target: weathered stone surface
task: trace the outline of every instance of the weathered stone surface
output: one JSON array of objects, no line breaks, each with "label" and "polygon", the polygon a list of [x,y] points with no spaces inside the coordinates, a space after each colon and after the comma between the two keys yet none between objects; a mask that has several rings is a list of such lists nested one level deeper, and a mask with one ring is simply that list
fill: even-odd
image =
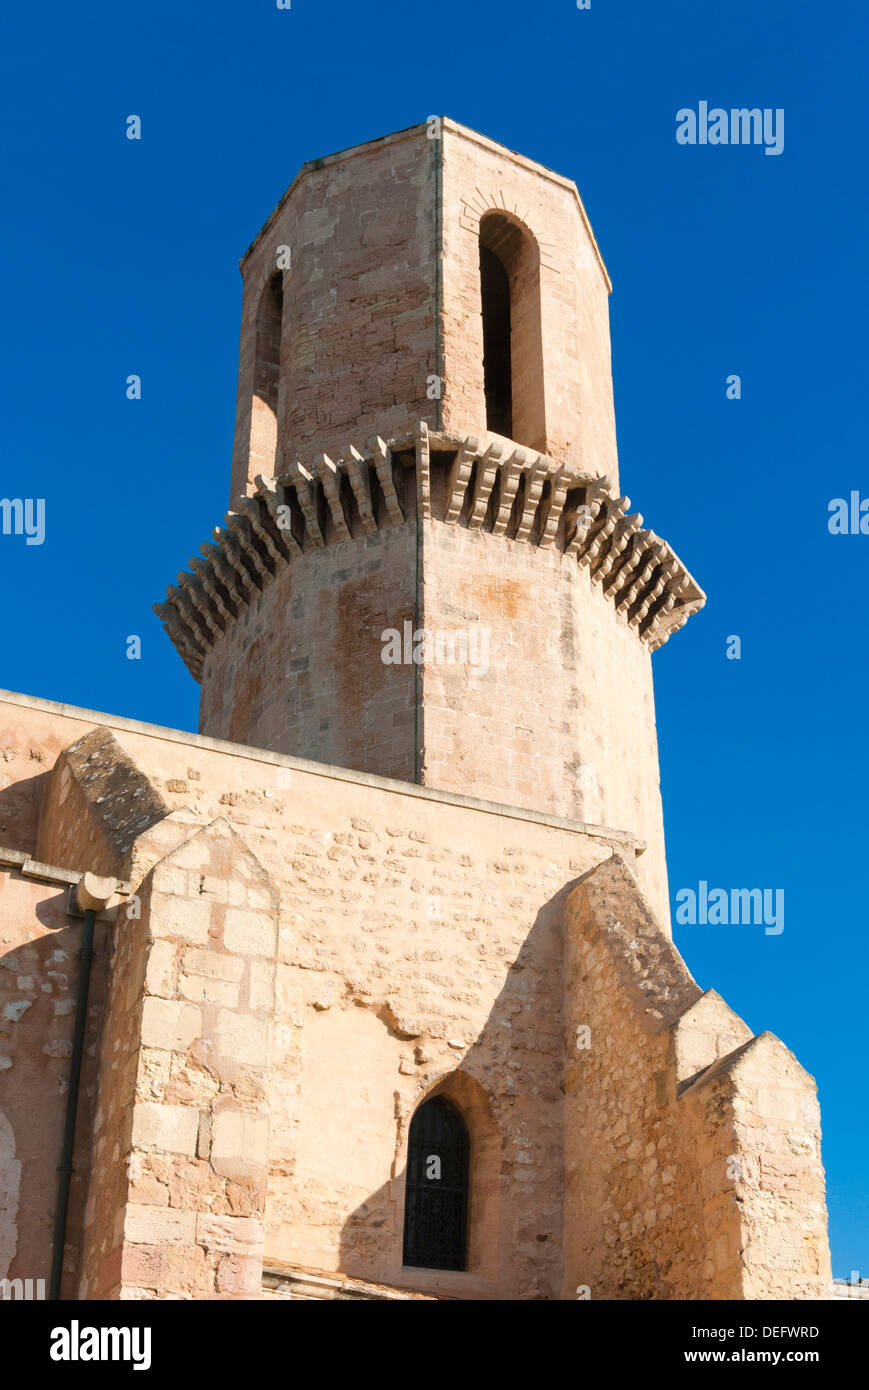
[{"label": "weathered stone surface", "polygon": [[[78,981],[81,921],[66,916],[67,890],[86,872],[124,883],[125,903],[97,924],[63,1293],[84,1299],[255,1298],[267,1287],[278,1296],[503,1299],[652,1299],[822,1298],[830,1277],[814,1083],[777,1039],[752,1033],[714,992],[702,992],[671,943],[650,656],[703,602],[702,590],[618,490],[605,269],[574,185],[450,121],[410,130],[306,166],[246,255],[232,511],[169,591],[159,614],[203,692],[198,736],[0,693],[0,1070],[0,1272],[39,1274],[51,1259],[44,1193],[54,1191]],[[402,1266],[409,1127],[420,1103],[438,1095],[460,1113],[470,1139],[467,1269],[434,1271]],[[500,258],[511,300],[511,403],[494,409],[484,367],[482,253]],[[418,661],[383,662],[385,630],[434,634]],[[486,663],[454,658],[455,632],[487,639]],[[277,250],[292,249],[293,273],[276,276]]]},{"label": "weathered stone surface", "polygon": [[108,728],[93,728],[66,748],[51,770],[48,792],[43,805],[36,856],[42,861],[114,876],[134,839],[149,825],[163,818],[170,809],[153,784],[143,777],[135,764]]},{"label": "weathered stone surface", "polygon": [[147,1047],[163,1048],[185,1052],[202,1031],[202,1020],[200,1010],[189,1003],[148,997],[143,1001],[141,1035],[143,1045]]},{"label": "weathered stone surface", "polygon": [[586,874],[568,898],[566,925],[566,1049],[565,1143],[567,1227],[564,1297],[579,1285],[601,1298],[825,1298],[831,1283],[815,1084],[778,1040],[765,1033],[757,1038],[712,990],[702,995],[674,947],[651,917],[625,864],[616,856]]},{"label": "weathered stone surface", "polygon": [[144,1102],[136,1105],[134,1112],[131,1138],[134,1148],[191,1155],[195,1152],[199,1123],[199,1112],[191,1107]]},{"label": "weathered stone surface", "polygon": [[195,1229],[195,1218],[192,1213],[173,1210],[162,1206],[153,1206],[131,1203],[126,1207],[124,1221],[124,1237],[132,1243],[150,1246],[191,1245]]}]

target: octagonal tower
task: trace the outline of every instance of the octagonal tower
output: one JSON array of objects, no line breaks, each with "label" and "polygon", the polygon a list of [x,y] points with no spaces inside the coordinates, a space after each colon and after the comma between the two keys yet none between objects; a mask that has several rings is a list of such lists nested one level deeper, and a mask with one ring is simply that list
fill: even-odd
[{"label": "octagonal tower", "polygon": [[200,731],[212,736],[628,833],[647,846],[637,869],[661,921],[668,910],[650,653],[704,603],[704,595],[667,544],[619,497],[608,322],[609,279],[574,183],[445,118],[426,123],[305,165],[241,261],[244,283],[238,399],[229,514],[157,610],[193,676],[202,683]]}]

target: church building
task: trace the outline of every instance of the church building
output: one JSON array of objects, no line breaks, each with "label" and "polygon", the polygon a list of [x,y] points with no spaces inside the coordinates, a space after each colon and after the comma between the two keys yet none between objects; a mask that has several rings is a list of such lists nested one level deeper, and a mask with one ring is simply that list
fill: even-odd
[{"label": "church building", "polygon": [[198,735],[3,691],[0,707],[0,1279],[45,1279],[62,1299],[232,1299],[711,1300],[828,1298],[831,1282],[816,1084],[781,1040],[749,1028],[714,990],[699,987],[672,942],[651,659],[706,601],[697,580],[621,491],[614,414],[606,268],[574,182],[444,117],[305,164],[244,255],[238,397],[228,513],[216,529],[183,484],[171,504],[190,515],[192,554],[156,611],[202,697]]}]

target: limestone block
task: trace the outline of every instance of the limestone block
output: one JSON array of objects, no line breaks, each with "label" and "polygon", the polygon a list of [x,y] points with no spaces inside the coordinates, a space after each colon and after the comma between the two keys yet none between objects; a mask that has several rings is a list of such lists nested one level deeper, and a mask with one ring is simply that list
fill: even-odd
[{"label": "limestone block", "polygon": [[167,1245],[173,1246],[193,1244],[196,1235],[197,1215],[193,1212],[158,1206],[131,1203],[125,1208],[123,1230],[125,1241],[135,1244],[156,1246]]},{"label": "limestone block", "polygon": [[219,1052],[225,1057],[253,1066],[267,1066],[269,1059],[271,1025],[269,1021],[221,1009],[217,1027],[217,1039]]},{"label": "limestone block", "polygon": [[248,1003],[251,1010],[273,1009],[275,994],[275,965],[269,961],[256,960],[251,962],[250,966]]},{"label": "limestone block", "polygon": [[218,1265],[216,1279],[218,1292],[235,1296],[248,1295],[262,1296],[262,1261],[258,1258],[224,1255]]},{"label": "limestone block", "polygon": [[200,878],[199,891],[201,895],[215,901],[223,903],[227,901],[227,884],[225,880],[214,875],[205,874]]},{"label": "limestone block", "polygon": [[145,983],[146,993],[168,999],[174,996],[174,968],[175,948],[172,943],[160,940],[149,943],[146,960]]},{"label": "limestone block", "polygon": [[147,996],[143,1002],[141,1035],[143,1046],[185,1052],[193,1041],[202,1033],[201,1011],[191,1003],[165,1000],[154,996]]},{"label": "limestone block", "polygon": [[757,1114],[764,1119],[782,1121],[797,1124],[801,1121],[801,1098],[800,1093],[780,1087],[760,1086],[757,1091]]},{"label": "limestone block", "polygon": [[193,976],[180,975],[178,989],[184,998],[197,1002],[215,1003],[231,1007],[237,1006],[239,989],[238,985],[229,981]]},{"label": "limestone block", "polygon": [[199,1110],[191,1106],[185,1106],[140,1102],[133,1108],[132,1143],[135,1148],[190,1155],[195,1154],[199,1122]]},{"label": "limestone block", "polygon": [[196,1241],[206,1248],[226,1254],[243,1256],[255,1254],[261,1250],[264,1238],[264,1225],[258,1218],[213,1215],[209,1213],[200,1213],[196,1219]]},{"label": "limestone block", "polygon": [[171,1074],[172,1053],[164,1050],[165,1043],[161,1040],[157,1047],[143,1046],[140,1053],[136,1081],[136,1097],[146,1099],[150,1097],[161,1099]]},{"label": "limestone block", "polygon": [[269,1125],[267,1116],[246,1112],[223,1110],[214,1115],[212,1128],[211,1163],[215,1171],[235,1180],[260,1176],[265,1170],[268,1157],[268,1139]]},{"label": "limestone block", "polygon": [[244,961],[221,954],[215,951],[188,950],[183,953],[182,968],[187,975],[198,975],[209,979],[236,982],[240,982],[244,969]]},{"label": "limestone block", "polygon": [[271,957],[275,953],[276,931],[274,922],[268,914],[237,908],[227,908],[224,930],[224,942],[228,950],[241,954]]},{"label": "limestone block", "polygon": [[208,900],[178,898],[156,891],[151,894],[149,921],[149,931],[152,936],[172,938],[198,945],[205,945],[209,938],[212,908]]},{"label": "limestone block", "polygon": [[727,1055],[752,1038],[751,1030],[726,1004],[714,990],[708,990],[705,994],[681,1014],[673,1026],[673,1039],[675,1075],[677,1081],[681,1082],[697,1074],[719,1058]]}]

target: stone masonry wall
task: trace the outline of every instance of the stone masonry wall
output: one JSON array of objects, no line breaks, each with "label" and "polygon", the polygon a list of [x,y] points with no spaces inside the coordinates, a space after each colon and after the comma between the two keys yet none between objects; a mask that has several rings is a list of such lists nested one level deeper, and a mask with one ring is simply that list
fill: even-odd
[{"label": "stone masonry wall", "polygon": [[119,919],[110,1001],[103,1038],[100,1098],[94,1132],[94,1168],[86,1224],[81,1296],[94,1298],[259,1297],[262,1273],[263,1219],[268,1173],[268,1076],[273,1026],[277,899],[266,875],[225,821],[216,821],[184,841],[150,871],[141,890],[141,919]]},{"label": "stone masonry wall", "polygon": [[[16,704],[0,706],[0,1277],[49,1280],[53,1229],[79,970],[82,920],[67,913],[69,888],[76,874],[57,874],[54,881],[22,872],[23,857],[39,860],[38,834],[41,808],[59,753],[87,725],[71,723],[64,726],[34,714],[25,696]],[[79,1111],[82,1118],[73,1159],[75,1170],[71,1180],[65,1289],[76,1264],[90,1156],[86,1132],[91,1116],[96,1074],[96,1044],[106,988],[107,925],[96,923]],[[92,868],[90,849],[103,842],[80,804],[75,813],[84,853],[78,869]],[[73,865],[55,857],[54,868],[72,869]]]},{"label": "stone masonry wall", "polygon": [[237,623],[230,625],[207,658],[203,679],[199,730],[205,734],[380,775],[414,780],[414,667],[383,665],[381,634],[385,628],[414,619],[416,538],[413,523],[306,552],[285,568]]},{"label": "stone masonry wall", "polygon": [[[441,325],[444,387],[442,427],[458,434],[477,433],[485,426],[479,250],[479,223],[488,211],[507,215],[529,231],[540,249],[540,311],[544,360],[545,452],[560,462],[567,460],[595,475],[608,473],[617,489],[618,475],[608,310],[609,281],[574,184],[452,121],[444,120],[441,227],[443,251]],[[534,439],[516,441],[539,447]]]},{"label": "stone masonry wall", "polygon": [[[395,467],[405,508],[405,522],[300,554],[284,567],[237,621],[227,624],[205,659],[200,722],[201,732],[373,774],[421,781],[428,786],[629,831],[648,846],[640,867],[642,884],[664,924],[669,914],[651,663],[648,647],[573,554],[434,519],[416,524],[412,469]],[[405,624],[413,631],[486,643],[484,660],[443,660],[436,650],[415,666],[406,652],[397,664],[384,664],[384,633],[392,630],[403,644]]]},{"label": "stone masonry wall", "polygon": [[100,875],[116,875],[133,840],[152,824],[168,814],[169,808],[107,729],[92,729],[61,753],[51,771],[42,802],[35,856],[44,863],[60,865],[79,864]]},{"label": "stone masonry wall", "polygon": [[[49,1280],[53,1231],[78,980],[82,921],[67,915],[68,884],[33,880],[0,860],[0,1277]],[[107,926],[100,921],[96,926],[79,1109],[82,1121],[73,1160],[76,1169],[71,1182],[67,1271],[74,1271],[90,1157],[85,1133],[92,1108],[96,1071],[95,1044],[104,1003],[107,960]]]},{"label": "stone masonry wall", "polygon": [[[164,819],[142,831],[119,868],[143,902],[141,923],[119,914],[113,987],[119,992],[105,1019],[96,1138],[101,1168],[91,1188],[83,1289],[164,1291],[185,1278],[216,1278],[210,1245],[189,1258],[191,1185],[206,1160],[169,1149],[162,1168],[147,1144],[131,1144],[123,1119],[131,1086],[135,1104],[207,1109],[206,1085],[169,1027],[136,1050],[135,987],[140,952],[151,937],[172,943],[176,958],[202,944],[175,940],[164,908],[152,918],[141,883],[171,868],[171,853],[202,826],[225,817],[269,875],[283,903],[267,1103],[271,1116],[265,1256],[400,1282],[404,1154],[410,1113],[421,1097],[462,1070],[469,1089],[458,1098],[478,1131],[500,1136],[486,1147],[473,1198],[481,1215],[472,1271],[459,1280],[467,1296],[491,1297],[512,1289],[526,1296],[554,1296],[560,1275],[561,1074],[552,1062],[560,1047],[560,903],[565,884],[608,855],[616,842],[630,854],[630,837],[605,839],[531,813],[503,814],[455,797],[342,772],[122,720],[103,724],[169,809]],[[44,702],[7,700],[0,708],[9,729],[56,758],[66,746],[86,745],[97,716]],[[135,1207],[166,1207],[152,1227],[118,1225],[129,1152],[141,1159],[144,1187],[128,1189]],[[47,822],[69,844],[70,798],[46,807]],[[176,993],[165,1000],[183,1013],[200,1008],[171,979]],[[17,1144],[37,1143],[23,1112],[15,1117]],[[186,1215],[170,1239],[175,1208]],[[132,1246],[153,1247],[133,1259]]]},{"label": "stone masonry wall", "polygon": [[278,400],[278,454],[280,459],[309,463],[313,454],[337,452],[345,443],[383,430],[399,432],[420,418],[435,422],[434,403],[427,395],[427,376],[436,371],[434,152],[424,125],[306,164],[242,260],[244,283],[237,414],[230,503],[258,472],[278,473],[250,456],[251,402],[254,393],[257,313],[262,294],[275,271],[277,248],[290,247],[292,266],[283,272],[283,341]]},{"label": "stone masonry wall", "polygon": [[565,1151],[567,1206],[564,1297],[584,1288],[592,1299],[825,1298],[831,1280],[814,1082],[770,1034],[752,1040],[749,1029],[712,990],[702,995],[673,946],[650,915],[626,866],[617,857],[590,872],[569,896],[565,929],[566,1048]]},{"label": "stone masonry wall", "polygon": [[423,668],[423,777],[426,785],[629,830],[647,845],[637,865],[641,883],[660,921],[669,926],[669,908],[651,662],[648,650],[580,566],[554,549],[540,549],[493,534],[430,522],[423,530],[423,624],[426,630],[486,634],[489,669],[474,668],[472,663],[427,662]]},{"label": "stone masonry wall", "polygon": [[[631,840],[535,815],[40,702],[5,696],[1,713],[14,746],[87,748],[112,736],[168,813],[134,838],[118,872],[132,884],[140,918],[119,910],[107,1004],[95,993],[98,1091],[79,1128],[81,1175],[92,1163],[80,1288],[84,1297],[256,1297],[262,1265],[300,1265],[423,1292],[470,1298],[572,1298],[585,1285],[595,1298],[824,1296],[829,1274],[814,1084],[777,1040],[751,1034],[713,992],[701,993],[637,890]],[[463,1111],[473,1138],[469,1270],[443,1275],[402,1269],[403,1180],[409,1121],[420,1100],[440,1089]],[[20,1158],[44,1147],[63,1105],[52,1097],[63,1058],[41,1060],[30,1036],[5,1075],[27,1066],[28,1106],[16,1102],[0,1127],[0,1174],[21,1184]],[[38,1277],[51,1244],[46,1192],[29,1187],[21,1221],[0,1225],[20,1277]],[[70,843],[58,778],[50,780],[45,814],[63,843]],[[69,1276],[79,1267],[79,1226],[71,1226]],[[49,1183],[55,1155],[25,1180]],[[590,1027],[591,1047],[576,1048],[579,1027]],[[19,945],[34,926],[15,916]]]},{"label": "stone masonry wall", "polygon": [[[275,475],[298,458],[305,464],[322,451],[332,455],[347,443],[374,433],[401,433],[419,419],[461,434],[485,432],[479,245],[479,220],[493,210],[526,229],[539,251],[539,330],[543,354],[542,399],[531,413],[546,423],[543,436],[518,440],[618,483],[608,312],[609,280],[574,183],[445,118],[435,140],[427,123],[305,165],[245,255],[237,414],[230,502],[261,472]],[[277,404],[277,466],[262,458],[262,439],[272,440],[272,430],[253,427],[260,444],[251,451],[252,405],[257,388],[257,325],[282,246],[291,249],[291,267],[282,271],[283,317]],[[433,375],[440,377],[440,397],[430,388]],[[517,381],[517,402],[525,386]]]},{"label": "stone masonry wall", "polygon": [[704,1165],[704,1218],[710,1250],[701,1276],[711,1277],[710,1265],[729,1259],[732,1282],[742,1298],[827,1298],[831,1280],[823,1168],[820,1147],[820,1118],[815,1083],[780,1040],[764,1032],[731,1055],[715,1063],[685,1090],[681,1102],[692,1114],[698,1158]]}]

